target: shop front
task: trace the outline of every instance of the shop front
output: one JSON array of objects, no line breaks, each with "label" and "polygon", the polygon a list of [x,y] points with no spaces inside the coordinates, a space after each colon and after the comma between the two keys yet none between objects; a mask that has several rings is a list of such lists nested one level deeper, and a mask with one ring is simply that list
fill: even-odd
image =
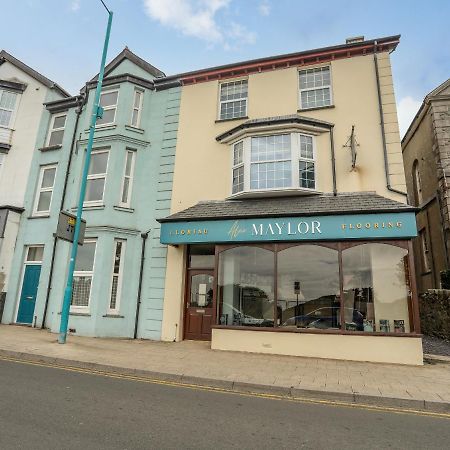
[{"label": "shop front", "polygon": [[212,340],[211,347],[217,349],[341,359],[417,364],[422,364],[422,352],[411,243],[411,238],[416,235],[415,215],[412,207],[372,194],[355,193],[341,196],[322,195],[305,198],[290,198],[211,202],[204,202],[162,220],[161,243],[184,248],[185,260],[183,314],[183,339]]}]

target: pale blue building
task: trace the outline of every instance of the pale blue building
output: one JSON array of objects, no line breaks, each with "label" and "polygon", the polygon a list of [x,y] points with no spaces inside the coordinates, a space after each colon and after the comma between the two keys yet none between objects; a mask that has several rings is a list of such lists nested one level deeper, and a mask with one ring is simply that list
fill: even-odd
[{"label": "pale blue building", "polygon": [[[75,274],[69,326],[72,333],[90,336],[135,337],[160,340],[167,250],[159,241],[160,226],[156,219],[169,215],[180,98],[179,81],[172,79],[169,83],[161,72],[126,48],[106,67],[101,99],[104,115],[97,123],[83,215],[87,223],[84,245],[79,248]],[[14,256],[3,318],[3,323],[21,323],[48,328],[55,332],[59,330],[61,306],[67,274],[70,244],[54,237],[60,209],[75,214],[88,135],[89,121],[96,84],[96,77],[87,82],[80,95],[48,103],[41,122],[25,197],[25,204]]]}]

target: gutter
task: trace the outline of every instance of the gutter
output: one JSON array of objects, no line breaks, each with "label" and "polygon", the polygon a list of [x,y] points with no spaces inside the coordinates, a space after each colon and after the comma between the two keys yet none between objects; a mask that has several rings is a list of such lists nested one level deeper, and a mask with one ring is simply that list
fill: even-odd
[{"label": "gutter", "polygon": [[145,256],[146,242],[151,229],[146,232],[141,234],[142,242],[140,267],[139,280],[137,298],[136,307],[135,322],[133,339],[137,339],[138,327],[140,311],[141,299],[142,285]]},{"label": "gutter", "polygon": [[391,186],[389,170],[387,147],[385,133],[384,115],[382,103],[380,81],[378,64],[377,51],[378,45],[377,41],[374,41],[374,62],[376,79],[379,110],[380,120],[380,124],[382,140],[384,161],[385,172],[386,182],[386,186],[389,191],[402,195],[406,197],[407,193],[396,189]]},{"label": "gutter", "polygon": [[334,126],[335,125],[331,126],[329,130],[330,136],[330,147],[331,155],[332,171],[333,191],[333,195],[337,197],[337,188],[336,167],[335,155],[334,138]]}]

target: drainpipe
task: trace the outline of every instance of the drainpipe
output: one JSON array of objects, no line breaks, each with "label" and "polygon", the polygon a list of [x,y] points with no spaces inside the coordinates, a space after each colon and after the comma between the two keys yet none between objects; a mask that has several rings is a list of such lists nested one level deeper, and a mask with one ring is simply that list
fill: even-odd
[{"label": "drainpipe", "polygon": [[[66,171],[65,176],[63,191],[60,204],[60,211],[63,209],[64,205],[67,188],[68,180],[75,144],[79,120],[82,112],[82,109],[87,100],[87,96],[82,96],[84,97],[80,98],[79,104],[76,110],[76,120],[73,133],[71,145],[67,167]],[[46,325],[46,319],[50,294],[51,293],[53,276],[55,256],[56,252],[57,238],[55,234],[53,243],[51,263],[49,276],[48,281],[48,285],[41,327],[41,329],[44,329]]]},{"label": "drainpipe", "polygon": [[377,40],[374,43],[374,62],[376,78],[378,99],[379,110],[380,118],[380,123],[382,139],[383,150],[386,181],[386,186],[389,191],[406,196],[408,195],[404,192],[391,187],[390,178],[388,163],[388,157],[386,140],[385,133],[385,129],[383,108],[382,103],[380,82],[379,73],[377,53]]},{"label": "drainpipe", "polygon": [[329,130],[330,136],[331,161],[332,163],[332,171],[333,191],[333,195],[337,197],[337,190],[336,169],[335,153],[334,142],[334,125],[332,125]]},{"label": "drainpipe", "polygon": [[151,230],[150,228],[147,232],[141,234],[142,241],[141,258],[140,268],[139,281],[136,308],[134,334],[133,339],[137,339],[138,326],[140,310],[142,285],[144,265],[145,259],[145,255],[146,241]]}]

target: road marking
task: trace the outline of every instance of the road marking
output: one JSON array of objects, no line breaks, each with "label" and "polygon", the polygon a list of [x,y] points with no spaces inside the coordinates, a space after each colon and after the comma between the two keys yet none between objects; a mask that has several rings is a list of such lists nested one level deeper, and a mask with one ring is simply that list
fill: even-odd
[{"label": "road marking", "polygon": [[178,382],[180,381],[153,379],[148,377],[110,372],[100,370],[91,368],[84,368],[40,361],[35,361],[6,356],[0,356],[1,360],[43,367],[54,368],[62,370],[87,374],[101,376],[109,378],[120,379],[145,383],[162,385],[186,388],[196,390],[201,390],[238,395],[238,396],[262,398],[267,399],[289,401],[293,402],[334,406],[360,409],[373,411],[415,415],[433,417],[446,419],[450,419],[450,413],[442,413],[404,408],[404,409],[392,407],[353,403],[341,401],[325,400],[303,397],[295,397],[276,394],[253,392],[241,392],[226,388],[188,383]]}]

